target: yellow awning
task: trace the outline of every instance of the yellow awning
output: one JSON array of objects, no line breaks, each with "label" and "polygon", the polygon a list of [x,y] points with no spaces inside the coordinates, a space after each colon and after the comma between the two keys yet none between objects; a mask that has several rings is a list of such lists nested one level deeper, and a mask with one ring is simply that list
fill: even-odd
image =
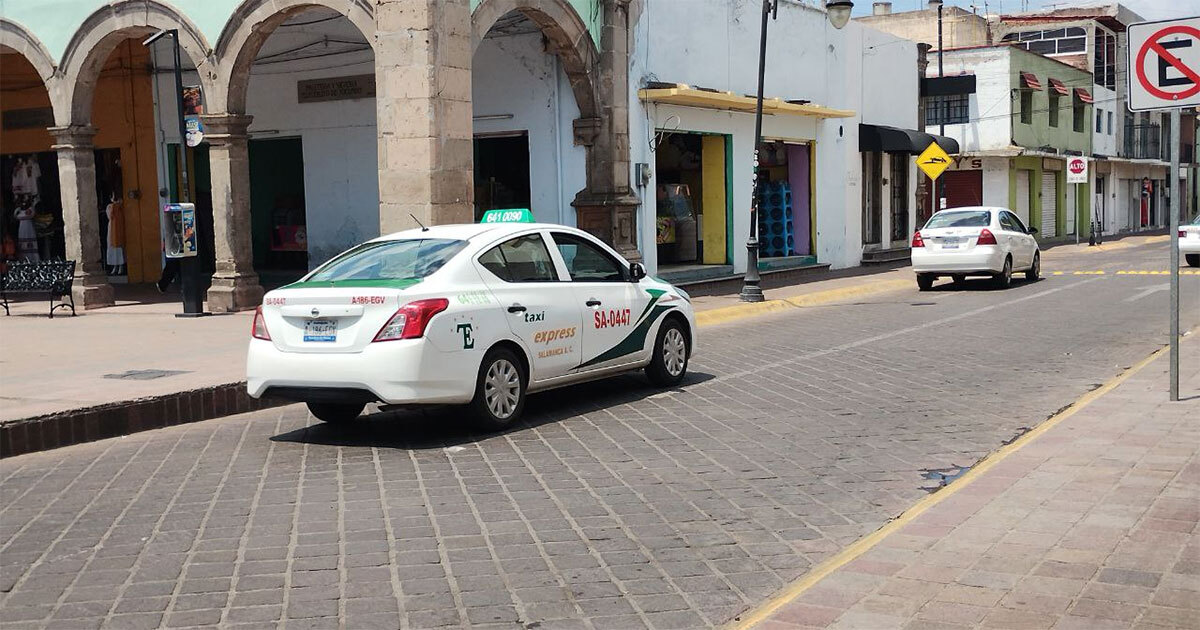
[{"label": "yellow awning", "polygon": [[[693,107],[754,113],[758,101],[753,97],[737,95],[731,92],[723,92],[703,90],[682,85],[678,87],[666,88],[640,89],[638,93],[639,99],[643,101]],[[855,115],[855,111],[835,109],[813,104],[790,103],[780,98],[763,99],[763,114],[772,114],[810,116],[820,118],[849,118]]]}]

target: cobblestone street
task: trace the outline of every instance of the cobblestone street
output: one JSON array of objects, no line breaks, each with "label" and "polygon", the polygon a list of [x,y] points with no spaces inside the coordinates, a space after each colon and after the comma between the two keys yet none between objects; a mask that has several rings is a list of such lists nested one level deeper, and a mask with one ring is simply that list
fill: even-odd
[{"label": "cobblestone street", "polygon": [[[323,426],[297,405],[16,457],[0,462],[0,601],[5,628],[316,627],[699,628],[726,623],[937,488],[943,473],[953,476],[1166,343],[1166,276],[1115,274],[1116,270],[1162,269],[1165,242],[1101,254],[1046,257],[1047,279],[993,292],[981,280],[919,294],[915,287],[845,304],[799,309],[704,329],[688,382],[675,391],[656,392],[638,375],[533,396],[525,426],[501,435],[472,435],[453,409],[375,414],[350,426]],[[1200,325],[1199,276],[1183,276],[1183,330]],[[1108,270],[1107,275],[1073,275],[1076,271]]]}]

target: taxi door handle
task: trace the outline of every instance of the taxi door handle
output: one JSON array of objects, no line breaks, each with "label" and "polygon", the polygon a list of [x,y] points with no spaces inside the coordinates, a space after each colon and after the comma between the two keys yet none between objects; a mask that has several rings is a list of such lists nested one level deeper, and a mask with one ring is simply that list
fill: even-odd
[{"label": "taxi door handle", "polygon": [[586,303],[587,306],[592,307],[596,307],[601,305],[601,301],[594,298],[590,298]]},{"label": "taxi door handle", "polygon": [[507,309],[509,313],[517,313],[526,312],[527,308],[522,305],[514,303],[514,304],[508,307]]}]

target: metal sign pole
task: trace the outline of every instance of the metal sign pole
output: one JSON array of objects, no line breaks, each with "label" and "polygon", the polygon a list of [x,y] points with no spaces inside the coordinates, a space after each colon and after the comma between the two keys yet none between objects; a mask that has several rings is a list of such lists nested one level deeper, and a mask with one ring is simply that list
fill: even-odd
[{"label": "metal sign pole", "polygon": [[1171,163],[1169,189],[1170,197],[1170,233],[1170,367],[1170,401],[1179,401],[1179,313],[1180,264],[1179,243],[1179,220],[1181,196],[1178,185],[1180,172],[1180,164],[1181,108],[1171,108]]}]

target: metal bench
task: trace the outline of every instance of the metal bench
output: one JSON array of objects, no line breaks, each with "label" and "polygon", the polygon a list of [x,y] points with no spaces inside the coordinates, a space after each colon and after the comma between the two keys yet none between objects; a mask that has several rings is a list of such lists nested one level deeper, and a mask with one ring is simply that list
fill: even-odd
[{"label": "metal bench", "polygon": [[52,319],[57,308],[70,308],[73,317],[76,313],[72,295],[75,261],[52,260],[35,262],[19,261],[0,263],[0,299],[5,312],[9,316],[9,294],[20,293],[47,293],[50,300],[49,315]]}]

